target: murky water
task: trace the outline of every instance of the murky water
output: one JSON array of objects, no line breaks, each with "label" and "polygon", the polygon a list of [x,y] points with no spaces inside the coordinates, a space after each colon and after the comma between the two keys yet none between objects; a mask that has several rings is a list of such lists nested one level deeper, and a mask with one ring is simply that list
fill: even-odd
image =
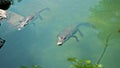
[{"label": "murky water", "polygon": [[[6,40],[6,42],[4,46],[0,51],[0,68],[20,68],[21,65],[29,66],[33,64],[38,65],[39,65],[43,68],[69,68],[71,63],[67,61],[67,58],[74,57],[76,57],[80,59],[87,59],[92,60],[93,63],[96,63],[104,48],[104,44],[105,40],[103,37],[106,38],[107,34],[108,35],[107,31],[107,30],[109,26],[109,23],[107,28],[105,25],[107,24],[101,23],[103,24],[99,25],[94,24],[94,23],[99,21],[98,18],[96,18],[90,19],[91,13],[91,8],[94,7],[99,4],[100,0],[49,0],[23,0],[22,2],[16,3],[10,7],[9,11],[11,11],[26,17],[31,14],[32,14],[40,9],[42,9],[47,7],[51,10],[41,13],[43,20],[37,19],[33,21],[28,25],[20,31],[16,30],[16,26],[11,26],[7,23],[3,24],[0,29],[1,36],[0,34],[0,36]],[[105,54],[100,63],[106,68],[118,68],[120,67],[119,62],[120,58],[119,51],[120,51],[119,47],[120,43],[119,44],[120,33],[118,34],[116,33],[117,36],[111,36],[114,38],[110,41],[110,45],[105,53]],[[94,28],[83,26],[79,28],[82,33],[83,33],[83,37],[79,35],[79,33],[74,34],[78,37],[79,41],[77,41],[73,38],[71,38],[67,41],[61,46],[57,46],[57,35],[62,31],[69,26],[74,25],[79,23],[82,22],[95,22],[93,23],[96,28]],[[119,25],[114,25],[114,27],[111,26],[114,24],[110,24],[111,29],[116,30],[112,28],[119,28],[120,30],[120,23],[116,23]],[[104,31],[101,34],[99,38],[99,35],[100,31]],[[99,30],[100,26],[104,26],[106,27],[106,28],[103,27]],[[111,33],[113,31],[108,31],[109,32]],[[101,20],[102,23],[103,21],[104,20]],[[102,36],[102,40],[100,37]],[[95,21],[92,20],[94,19]]]}]

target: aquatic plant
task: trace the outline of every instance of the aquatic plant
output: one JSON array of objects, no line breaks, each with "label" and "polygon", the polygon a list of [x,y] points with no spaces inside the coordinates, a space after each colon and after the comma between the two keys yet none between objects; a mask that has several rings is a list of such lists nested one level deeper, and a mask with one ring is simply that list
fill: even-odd
[{"label": "aquatic plant", "polygon": [[[105,44],[104,49],[97,62],[99,64],[104,56],[105,53],[108,47],[109,43],[113,43],[117,45],[118,45],[119,48],[120,36],[116,33],[120,33],[120,9],[119,11],[120,7],[119,8],[120,4],[120,0],[100,0],[100,2],[96,5],[90,9],[91,13],[89,17],[89,21],[94,24],[99,31],[100,31],[99,36],[99,37],[103,42],[105,39]],[[117,64],[114,63],[113,65],[114,65],[116,66]],[[111,41],[112,39],[115,41]],[[109,60],[113,60],[115,59],[111,59]],[[107,40],[106,38],[107,35]],[[114,35],[114,38],[113,37]],[[114,39],[115,38],[115,40]]]},{"label": "aquatic plant", "polygon": [[104,67],[100,64],[94,64],[90,61],[92,60],[80,60],[74,57],[72,58],[68,58],[67,60],[73,64],[69,67],[72,68],[102,68]]},{"label": "aquatic plant", "polygon": [[[120,9],[119,11],[120,7],[119,8],[120,4],[120,0],[100,0],[98,4],[91,8],[90,9],[91,15],[90,13],[89,20],[89,21],[95,25],[97,29],[101,31],[100,34],[99,33],[101,39],[103,40],[104,38],[104,41],[107,34],[108,36],[108,32],[112,32],[118,29],[120,29]],[[120,38],[120,36],[117,37]]]},{"label": "aquatic plant", "polygon": [[[75,57],[71,58],[66,59],[73,64],[71,65],[72,67],[73,68],[103,68],[103,65],[101,64],[100,63],[102,59],[103,58],[106,51],[107,50],[110,39],[113,34],[114,33],[110,33],[107,37],[105,41],[105,45],[104,49],[96,63],[97,64],[94,64],[90,61],[92,60],[80,60]],[[118,30],[118,32],[119,32],[119,31]]]},{"label": "aquatic plant", "polygon": [[[43,68],[39,65],[31,65],[31,67],[30,68]],[[23,65],[22,64],[21,68],[27,68],[29,67],[27,67]]]},{"label": "aquatic plant", "polygon": [[98,65],[102,59],[103,58],[106,51],[109,45],[109,41],[112,40],[113,37],[111,36],[117,36],[113,34],[118,33],[120,33],[120,30],[116,30],[118,31],[111,32],[107,37],[105,41],[105,46],[103,51],[101,55],[100,56],[100,57],[97,62]]},{"label": "aquatic plant", "polygon": [[105,46],[103,51],[101,55],[100,56],[100,57],[97,62],[97,64],[99,64],[103,57],[107,49],[110,38],[112,35],[112,33],[110,33],[107,37],[105,42]]}]

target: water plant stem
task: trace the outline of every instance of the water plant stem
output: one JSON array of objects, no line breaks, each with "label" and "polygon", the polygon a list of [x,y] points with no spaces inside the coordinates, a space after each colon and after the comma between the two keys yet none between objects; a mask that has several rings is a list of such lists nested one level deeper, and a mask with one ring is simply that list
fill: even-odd
[{"label": "water plant stem", "polygon": [[107,37],[105,42],[105,46],[103,51],[101,55],[100,56],[100,57],[97,62],[97,64],[99,64],[104,56],[105,53],[107,49],[110,38],[112,35],[112,33],[110,33]]}]

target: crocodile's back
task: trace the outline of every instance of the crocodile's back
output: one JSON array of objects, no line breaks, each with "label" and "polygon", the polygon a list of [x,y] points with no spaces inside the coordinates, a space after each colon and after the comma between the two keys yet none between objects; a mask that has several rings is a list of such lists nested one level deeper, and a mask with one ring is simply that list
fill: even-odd
[{"label": "crocodile's back", "polygon": [[80,27],[80,26],[93,27],[94,29],[94,26],[92,24],[84,22],[79,23],[74,25],[72,25],[63,30],[59,35],[60,37],[63,36],[71,36],[77,32],[77,31]]},{"label": "crocodile's back", "polygon": [[60,36],[65,36],[72,35],[76,28],[76,26],[71,26],[67,28],[62,31],[59,35]]}]

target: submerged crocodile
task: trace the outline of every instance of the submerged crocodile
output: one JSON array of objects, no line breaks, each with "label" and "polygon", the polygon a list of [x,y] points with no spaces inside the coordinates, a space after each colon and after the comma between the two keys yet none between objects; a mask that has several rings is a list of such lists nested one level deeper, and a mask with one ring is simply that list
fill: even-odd
[{"label": "submerged crocodile", "polygon": [[75,36],[75,35],[78,31],[80,35],[83,36],[82,32],[79,30],[79,27],[84,25],[85,26],[94,27],[92,24],[88,23],[80,23],[74,26],[69,27],[65,29],[60,33],[58,34],[58,38],[57,45],[59,45],[59,46],[63,44],[63,43],[67,41],[71,38],[72,38],[72,37],[76,39],[76,41],[79,41],[77,36]]},{"label": "submerged crocodile", "polygon": [[27,16],[24,20],[20,21],[21,22],[18,28],[18,30],[20,30],[24,27],[30,23],[30,21],[34,19],[39,16],[39,18],[41,18],[42,20],[42,18],[39,14],[44,11],[47,10],[49,10],[49,8],[45,8],[41,10],[40,10],[34,14],[32,15]]}]

